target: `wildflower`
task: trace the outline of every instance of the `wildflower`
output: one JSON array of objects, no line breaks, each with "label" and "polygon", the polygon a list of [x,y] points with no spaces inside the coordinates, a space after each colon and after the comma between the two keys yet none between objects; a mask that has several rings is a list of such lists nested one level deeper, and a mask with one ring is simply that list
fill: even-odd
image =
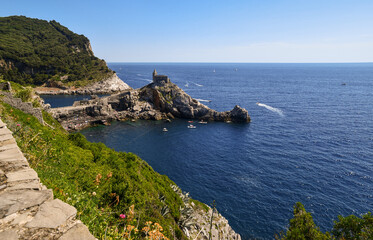
[{"label": "wildflower", "polygon": [[123,219],[127,216],[125,214],[119,214],[121,215],[119,217]]},{"label": "wildflower", "polygon": [[21,124],[17,124],[17,127],[21,126],[19,125]]},{"label": "wildflower", "polygon": [[96,196],[96,192],[92,192],[92,195],[95,196]]}]

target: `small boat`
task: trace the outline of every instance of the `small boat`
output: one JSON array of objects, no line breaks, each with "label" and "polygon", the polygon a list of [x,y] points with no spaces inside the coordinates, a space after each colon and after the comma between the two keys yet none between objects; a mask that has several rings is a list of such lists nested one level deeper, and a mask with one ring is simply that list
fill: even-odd
[{"label": "small boat", "polygon": [[340,84],[343,86],[344,86],[347,84],[345,83]]},{"label": "small boat", "polygon": [[167,128],[163,128],[163,132],[168,132],[168,129]]},{"label": "small boat", "polygon": [[188,121],[188,123],[193,123],[193,121]]},{"label": "small boat", "polygon": [[191,124],[187,126],[189,127],[187,128],[194,129],[197,127]]},{"label": "small boat", "polygon": [[217,71],[214,69],[213,72],[214,73]]},{"label": "small boat", "polygon": [[208,123],[202,120],[197,123],[202,124],[206,124]]},{"label": "small boat", "polygon": [[236,71],[239,69],[235,68],[235,72]]}]

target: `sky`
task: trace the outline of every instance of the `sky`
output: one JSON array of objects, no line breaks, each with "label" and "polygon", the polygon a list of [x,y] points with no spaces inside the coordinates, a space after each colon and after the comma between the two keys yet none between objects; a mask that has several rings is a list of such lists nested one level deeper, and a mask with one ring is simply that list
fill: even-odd
[{"label": "sky", "polygon": [[55,20],[77,33],[87,36],[90,40],[95,55],[109,62],[279,62],[373,62],[373,0],[129,0],[107,1],[85,0],[32,0],[0,0],[0,16],[20,15],[47,20]]}]

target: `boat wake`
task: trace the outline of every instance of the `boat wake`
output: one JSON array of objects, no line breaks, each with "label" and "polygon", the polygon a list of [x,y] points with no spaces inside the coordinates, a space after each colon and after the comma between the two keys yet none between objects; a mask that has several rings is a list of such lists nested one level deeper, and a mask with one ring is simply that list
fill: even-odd
[{"label": "boat wake", "polygon": [[199,87],[203,87],[203,85],[193,82],[192,81],[193,84]]},{"label": "boat wake", "polygon": [[283,111],[277,108],[272,107],[265,104],[259,103],[257,103],[258,106],[263,107],[269,110],[278,114],[282,117],[284,117],[284,115]]},{"label": "boat wake", "polygon": [[211,100],[197,99],[196,98],[197,101],[202,102],[211,102]]}]

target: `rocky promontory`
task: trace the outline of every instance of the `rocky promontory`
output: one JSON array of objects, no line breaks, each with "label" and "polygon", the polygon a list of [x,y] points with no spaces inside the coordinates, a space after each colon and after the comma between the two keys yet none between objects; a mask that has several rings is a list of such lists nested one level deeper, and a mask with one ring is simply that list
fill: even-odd
[{"label": "rocky promontory", "polygon": [[132,88],[125,83],[114,73],[113,75],[104,80],[97,82],[91,84],[83,87],[65,87],[62,83],[53,81],[48,82],[42,86],[35,88],[35,92],[41,95],[82,95],[105,94],[111,94],[127,90]]},{"label": "rocky promontory", "polygon": [[187,94],[175,84],[171,82],[167,76],[157,75],[155,71],[153,74],[153,82],[139,89],[127,89],[119,93],[100,98],[94,95],[91,100],[76,101],[73,106],[49,109],[50,113],[68,130],[75,130],[97,124],[105,124],[113,120],[141,119],[150,120],[155,120],[179,118],[194,119],[209,121],[242,122],[250,122],[250,116],[246,110],[237,105],[230,111],[220,112],[214,110],[201,103]]}]

